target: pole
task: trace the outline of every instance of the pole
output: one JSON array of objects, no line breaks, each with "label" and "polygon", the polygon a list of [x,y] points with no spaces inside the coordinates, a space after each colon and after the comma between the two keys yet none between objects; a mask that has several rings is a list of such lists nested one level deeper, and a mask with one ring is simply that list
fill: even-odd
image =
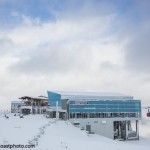
[{"label": "pole", "polygon": [[58,120],[59,119],[59,115],[58,106],[58,101],[56,101],[56,119]]},{"label": "pole", "polygon": [[126,141],[128,138],[128,121],[125,121],[125,125],[126,129],[125,128],[126,137]]},{"label": "pole", "polygon": [[136,120],[136,128],[137,138],[139,141],[139,122],[140,121]]}]

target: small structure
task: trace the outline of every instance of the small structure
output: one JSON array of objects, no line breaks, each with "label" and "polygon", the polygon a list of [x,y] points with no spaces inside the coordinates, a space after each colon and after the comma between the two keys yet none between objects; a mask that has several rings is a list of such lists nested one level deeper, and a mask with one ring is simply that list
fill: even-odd
[{"label": "small structure", "polygon": [[25,96],[18,98],[21,99],[23,101],[24,105],[20,107],[22,108],[19,109],[21,109],[21,113],[26,115],[29,114],[46,114],[46,112],[49,107],[48,98],[44,96],[33,97],[29,96]]},{"label": "small structure", "polygon": [[[52,111],[49,112],[56,114],[54,110],[55,107],[56,109],[56,101],[58,104],[59,110],[66,110],[66,114],[70,122],[77,127],[78,127],[85,130],[89,133],[94,133],[102,135],[108,137],[112,139],[124,140],[135,139],[139,139],[139,121],[141,118],[141,102],[140,100],[136,100],[131,96],[126,95],[117,93],[89,92],[54,92],[48,91],[48,96],[49,102],[51,105]],[[135,125],[135,132],[132,128],[132,123],[136,124]]]}]

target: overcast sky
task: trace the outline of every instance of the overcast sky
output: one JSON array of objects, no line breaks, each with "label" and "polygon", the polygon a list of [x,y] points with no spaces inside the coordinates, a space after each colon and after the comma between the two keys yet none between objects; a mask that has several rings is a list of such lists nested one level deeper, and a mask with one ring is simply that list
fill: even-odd
[{"label": "overcast sky", "polygon": [[70,91],[83,91],[106,92],[118,92],[133,96],[137,99],[141,99],[143,106],[149,104],[150,106],[150,0],[64,0],[0,0],[0,109],[5,109],[10,107],[10,102],[21,96],[28,95],[38,96],[41,95],[47,95],[47,90]]}]

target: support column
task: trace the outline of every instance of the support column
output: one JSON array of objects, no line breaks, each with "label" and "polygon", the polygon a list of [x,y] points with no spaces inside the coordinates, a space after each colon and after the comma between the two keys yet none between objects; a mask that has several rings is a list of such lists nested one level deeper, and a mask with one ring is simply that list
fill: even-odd
[{"label": "support column", "polygon": [[31,100],[31,109],[30,113],[33,114],[33,100]]},{"label": "support column", "polygon": [[121,138],[121,131],[120,126],[120,122],[118,122],[118,132],[119,136],[118,134],[119,138]]},{"label": "support column", "polygon": [[128,131],[127,133],[128,129],[128,121],[125,121],[125,126],[126,128],[125,132],[126,136],[126,140],[128,140]]},{"label": "support column", "polygon": [[20,114],[22,114],[22,109],[20,109]]},{"label": "support column", "polygon": [[130,130],[130,124],[128,120],[128,130]]},{"label": "support column", "polygon": [[56,101],[56,119],[59,119],[59,114],[58,105],[58,101]]},{"label": "support column", "polygon": [[138,141],[139,139],[139,120],[136,120],[136,134]]},{"label": "support column", "polygon": [[75,113],[75,118],[77,118],[77,113]]}]

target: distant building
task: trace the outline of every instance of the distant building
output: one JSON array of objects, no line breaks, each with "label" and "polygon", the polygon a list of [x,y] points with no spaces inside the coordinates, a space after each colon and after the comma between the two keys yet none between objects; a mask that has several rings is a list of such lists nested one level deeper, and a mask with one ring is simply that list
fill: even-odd
[{"label": "distant building", "polygon": [[20,113],[21,107],[22,105],[23,107],[24,103],[20,101],[12,101],[11,104],[11,113]]},{"label": "distant building", "polygon": [[[58,112],[61,114],[60,117],[65,117],[65,116],[69,119],[72,124],[91,133],[94,133],[102,135],[108,137],[112,139],[126,140],[133,139],[139,139],[139,121],[141,118],[141,102],[140,100],[136,100],[131,96],[127,96],[122,94],[114,93],[100,93],[76,92],[52,92],[48,91],[48,99],[51,106],[49,113],[51,117],[55,117],[56,113],[56,101],[58,104]],[[131,122],[135,124],[135,131],[133,131]]]},{"label": "distant building", "polygon": [[44,96],[33,97],[29,96],[25,96],[18,98],[22,100],[21,101],[25,104],[21,106],[20,109],[21,113],[24,114],[46,114],[46,112],[49,107],[48,98]]}]

